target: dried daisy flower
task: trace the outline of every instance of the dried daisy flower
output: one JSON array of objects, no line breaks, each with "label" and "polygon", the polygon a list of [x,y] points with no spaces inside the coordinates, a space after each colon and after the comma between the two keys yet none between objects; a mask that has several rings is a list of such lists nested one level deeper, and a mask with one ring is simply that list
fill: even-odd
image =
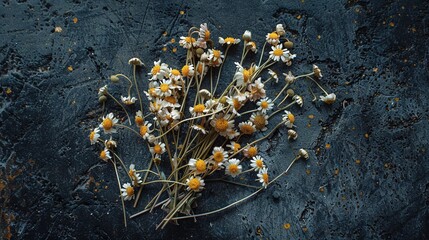
[{"label": "dried daisy flower", "polygon": [[270,99],[266,97],[262,99],[261,99],[257,102],[258,110],[263,113],[267,113],[267,111],[271,111],[274,105],[274,104],[271,99]]},{"label": "dried daisy flower", "polygon": [[195,38],[187,36],[188,37],[182,36],[181,35],[179,43],[180,45],[181,46],[186,49],[191,49],[189,48],[195,47],[197,46],[197,42],[196,42]]},{"label": "dried daisy flower", "polygon": [[327,104],[332,104],[334,103],[336,99],[336,95],[333,93],[329,93],[331,94],[327,94],[326,96],[320,96],[320,101],[322,101]]},{"label": "dried daisy flower", "polygon": [[290,54],[289,50],[285,48],[283,50],[282,45],[283,44],[279,44],[275,46],[270,47],[272,48],[272,51],[269,52],[270,56],[271,59],[278,62],[278,61],[282,60],[283,62],[287,62],[295,58],[297,56],[294,54]]},{"label": "dried daisy flower", "polygon": [[301,107],[303,106],[303,101],[302,97],[298,95],[294,95],[293,98],[294,102],[295,100],[297,104]]},{"label": "dried daisy flower", "polygon": [[104,145],[105,145],[107,149],[113,150],[113,149],[117,148],[117,142],[113,140],[111,136],[110,135],[110,139],[109,140],[105,140]]},{"label": "dried daisy flower", "polygon": [[233,141],[229,144],[225,146],[228,147],[229,147],[233,153],[235,153],[239,151],[241,147],[242,146],[238,143],[234,141]]},{"label": "dried daisy flower", "polygon": [[234,124],[234,120],[227,120],[231,117],[230,116],[229,114],[225,115],[222,113],[218,113],[220,114],[216,114],[214,119],[210,122],[211,125],[215,130],[217,132],[222,136],[226,137],[229,129],[233,128]]},{"label": "dried daisy flower", "polygon": [[143,63],[139,58],[133,57],[135,58],[131,58],[128,62],[128,64],[136,66],[140,66],[144,64]]},{"label": "dried daisy flower", "polygon": [[249,30],[245,30],[244,35],[243,33],[242,37],[245,42],[248,42],[252,40],[252,35],[250,31]]},{"label": "dried daisy flower", "polygon": [[118,131],[113,127],[118,123],[118,119],[115,118],[113,114],[114,113],[110,113],[103,117],[102,123],[98,126],[103,129],[105,134],[108,134],[115,133]]},{"label": "dried daisy flower", "polygon": [[307,159],[309,158],[309,156],[308,152],[304,149],[300,148],[302,149],[299,149],[298,156],[302,158]]},{"label": "dried daisy flower", "polygon": [[280,36],[276,33],[278,32],[271,32],[266,35],[266,41],[270,44],[274,46],[279,44],[280,43],[279,38]]},{"label": "dried daisy flower", "polygon": [[257,112],[259,113],[252,113],[251,117],[250,118],[250,122],[251,120],[254,124],[256,129],[260,131],[265,131],[267,130],[268,120],[268,116],[265,114],[261,112]]},{"label": "dried daisy flower", "polygon": [[201,177],[197,176],[192,176],[186,180],[187,190],[190,191],[198,192],[204,189],[205,184],[203,179]]},{"label": "dried daisy flower", "polygon": [[127,97],[121,96],[121,100],[124,104],[129,105],[131,105],[135,103],[137,99],[134,97],[127,96],[129,97]]},{"label": "dried daisy flower", "polygon": [[192,128],[197,131],[201,132],[203,135],[207,134],[207,130],[203,127],[205,126],[199,125],[193,125]]},{"label": "dried daisy flower", "polygon": [[293,114],[289,111],[285,110],[285,114],[283,114],[282,119],[287,127],[289,128],[293,128],[294,125],[293,125],[295,121],[295,118]]},{"label": "dried daisy flower", "polygon": [[285,82],[288,84],[293,84],[296,79],[291,72],[290,70],[287,74],[285,73],[282,74],[285,76]]},{"label": "dried daisy flower", "polygon": [[220,50],[213,49],[209,49],[208,51],[208,55],[207,60],[209,60],[211,64],[212,65],[217,67],[218,66],[223,63],[224,56]]},{"label": "dried daisy flower", "polygon": [[285,35],[285,31],[282,24],[277,24],[276,27],[276,32],[279,36],[283,36]]},{"label": "dried daisy flower", "polygon": [[141,110],[138,110],[136,113],[135,118],[135,122],[138,127],[142,126],[144,124],[144,120],[143,115]]},{"label": "dried daisy flower", "polygon": [[166,149],[165,147],[165,143],[162,143],[158,141],[155,141],[153,147],[150,147],[150,151],[154,156],[159,158],[164,152],[165,154]]},{"label": "dried daisy flower", "polygon": [[266,188],[267,188],[267,187],[269,183],[269,176],[267,172],[268,169],[264,167],[265,168],[261,169],[257,175],[259,182],[261,182],[263,187]]},{"label": "dried daisy flower", "polygon": [[207,113],[208,110],[206,109],[204,104],[198,104],[194,105],[195,106],[189,108],[189,110],[193,117],[202,115],[206,113]]},{"label": "dried daisy flower", "polygon": [[250,166],[256,171],[263,170],[261,169],[265,168],[264,159],[259,155],[256,156],[252,158]]},{"label": "dried daisy flower", "polygon": [[289,129],[288,132],[288,139],[291,140],[289,139],[296,140],[298,137],[298,135],[296,131],[291,129]]},{"label": "dried daisy flower", "polygon": [[251,78],[253,74],[257,69],[257,67],[253,65],[248,69],[245,68],[237,62],[235,62],[235,64],[237,68],[237,70],[234,76],[234,80],[237,82],[237,86],[244,86],[250,83]]},{"label": "dried daisy flower", "polygon": [[181,72],[183,76],[183,77],[192,78],[194,76],[194,72],[195,73],[193,64],[187,64],[182,67]]},{"label": "dried daisy flower", "polygon": [[208,99],[209,99],[209,101],[212,96],[212,94],[206,89],[201,89],[198,93],[199,95],[199,97],[200,95],[203,100],[205,99]]},{"label": "dried daisy flower", "polygon": [[169,72],[170,72],[169,78],[171,79],[169,80],[177,81],[181,79],[182,77],[180,71],[177,69],[170,68]]},{"label": "dried daisy flower", "polygon": [[218,167],[222,166],[224,162],[228,159],[228,152],[223,149],[225,148],[221,147],[214,147],[212,153],[212,157],[214,161],[217,165]]},{"label": "dried daisy flower", "polygon": [[111,160],[111,157],[109,149],[106,148],[100,152],[99,157],[103,160],[107,162],[110,158]]},{"label": "dried daisy flower", "polygon": [[233,97],[228,97],[226,98],[226,102],[232,107],[233,113],[237,115],[238,116],[240,116],[240,113],[238,112],[241,108],[243,105],[243,101],[240,101],[240,97],[239,96],[235,96]]},{"label": "dried daisy flower", "polygon": [[150,80],[161,80],[164,78],[169,76],[169,68],[167,64],[163,63],[161,63],[161,60],[159,60],[154,62],[154,65],[150,72],[149,71],[148,75],[151,76]]},{"label": "dried daisy flower", "polygon": [[247,158],[251,158],[255,157],[258,153],[258,147],[256,146],[248,146],[243,149],[243,155]]},{"label": "dried daisy flower", "polygon": [[150,135],[150,133],[154,130],[149,128],[152,126],[152,123],[150,123],[147,121],[145,121],[141,126],[140,124],[139,132],[143,139],[148,139]]},{"label": "dried daisy flower", "polygon": [[245,135],[252,135],[256,130],[255,126],[254,125],[251,121],[245,121],[247,122],[243,122],[239,123],[239,128],[241,133]]},{"label": "dried daisy flower", "polygon": [[204,23],[200,25],[199,33],[199,37],[197,40],[197,46],[201,48],[207,48],[207,41],[209,41],[211,37],[211,33],[208,28],[207,25],[207,23]]},{"label": "dried daisy flower", "polygon": [[278,79],[279,81],[277,73],[270,69],[268,69],[268,72],[271,78],[275,79],[275,82],[278,83]]},{"label": "dried daisy flower", "polygon": [[246,48],[253,52],[253,53],[257,53],[257,46],[255,42],[253,41],[249,41],[251,42],[246,43]]},{"label": "dried daisy flower", "polygon": [[141,180],[140,174],[137,173],[135,169],[135,165],[133,164],[131,164],[129,168],[129,170],[128,174],[132,180],[132,182],[134,186],[139,186],[142,182],[142,178]]},{"label": "dried daisy flower", "polygon": [[230,45],[232,45],[240,43],[240,39],[238,39],[231,37],[226,37],[225,39],[221,37],[219,37],[219,43],[223,45],[225,44]]},{"label": "dried daisy flower", "polygon": [[320,79],[321,78],[323,77],[321,71],[317,65],[313,64],[313,72],[315,77]]},{"label": "dried daisy flower", "polygon": [[196,174],[201,174],[206,172],[207,166],[206,161],[201,159],[195,159],[191,158],[189,161],[188,165],[193,172],[194,170]]},{"label": "dried daisy flower", "polygon": [[91,145],[95,144],[98,140],[98,139],[100,136],[99,132],[100,132],[99,128],[95,128],[90,132],[89,136],[89,139],[91,143]]},{"label": "dried daisy flower", "polygon": [[229,159],[225,164],[225,174],[234,177],[234,178],[240,174],[242,170],[242,166],[240,164],[240,160],[239,160],[235,158],[231,158],[233,159]]},{"label": "dried daisy flower", "polygon": [[108,93],[108,89],[107,85],[102,86],[104,87],[99,88],[98,93],[99,98],[101,96],[107,95]]},{"label": "dried daisy flower", "polygon": [[130,183],[124,183],[121,189],[122,194],[121,194],[123,198],[125,201],[134,199],[135,195],[134,194],[134,190],[133,185],[132,187]]},{"label": "dried daisy flower", "polygon": [[266,92],[264,88],[264,84],[261,82],[261,78],[258,78],[256,81],[248,86],[248,89],[250,93],[249,99],[251,100],[249,101],[255,101],[259,99],[267,97],[266,96]]}]

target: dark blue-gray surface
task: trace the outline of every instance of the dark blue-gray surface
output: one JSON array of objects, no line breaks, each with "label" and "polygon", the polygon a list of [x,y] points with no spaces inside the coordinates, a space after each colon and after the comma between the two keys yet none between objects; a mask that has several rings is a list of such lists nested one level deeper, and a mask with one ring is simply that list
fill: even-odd
[{"label": "dark blue-gray surface", "polygon": [[[0,82],[1,86],[0,125],[0,192],[2,237],[17,239],[97,239],[179,239],[248,238],[283,239],[428,239],[429,170],[428,153],[429,120],[428,93],[429,85],[428,62],[429,14],[427,1],[255,1],[172,1],[168,3],[160,1],[5,1],[0,2]],[[277,23],[283,23],[295,45],[294,51],[298,56],[291,69],[296,74],[307,72],[315,62],[324,72],[323,84],[336,93],[339,100],[331,106],[311,102],[306,82],[298,82],[294,89],[305,97],[303,109],[295,109],[299,139],[292,143],[285,141],[287,129],[282,129],[260,146],[271,170],[280,173],[294,157],[292,152],[302,147],[309,149],[311,157],[307,162],[298,162],[288,175],[261,194],[242,204],[219,214],[188,221],[156,231],[155,226],[165,214],[161,211],[130,220],[128,228],[124,228],[113,167],[98,160],[96,151],[87,141],[88,130],[95,126],[100,112],[96,96],[97,89],[106,83],[109,75],[118,72],[131,73],[127,63],[130,57],[140,57],[148,65],[159,58],[178,68],[185,52],[177,45],[168,43],[172,38],[179,39],[189,28],[206,21],[215,36],[240,36],[248,28],[260,44]],[[226,185],[220,188],[209,184],[195,212],[210,211],[252,192],[248,189]],[[119,139],[124,145],[121,152],[128,163],[135,162],[142,166],[147,153],[130,139],[131,135]],[[231,74],[233,67],[231,55],[224,75]],[[130,215],[138,211],[127,205],[127,210]],[[284,229],[284,223],[290,223],[290,229]],[[273,93],[276,86],[270,84],[269,88]],[[63,32],[53,31],[59,25]],[[166,44],[167,52],[161,51]]]}]

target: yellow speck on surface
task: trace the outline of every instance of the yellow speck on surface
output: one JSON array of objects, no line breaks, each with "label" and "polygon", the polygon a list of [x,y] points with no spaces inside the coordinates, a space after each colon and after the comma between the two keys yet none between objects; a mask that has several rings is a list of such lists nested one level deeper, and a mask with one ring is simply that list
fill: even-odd
[{"label": "yellow speck on surface", "polygon": [[12,93],[11,87],[10,89],[9,86],[6,90],[6,94],[8,94],[8,95]]},{"label": "yellow speck on surface", "polygon": [[291,226],[291,224],[290,223],[286,223],[283,225],[284,229],[289,230]]},{"label": "yellow speck on surface", "polygon": [[325,190],[324,186],[320,186],[322,187],[319,187],[319,192],[324,192]]},{"label": "yellow speck on surface", "polygon": [[302,18],[302,17],[303,16],[299,15],[295,17],[298,19],[298,20]]},{"label": "yellow speck on surface", "polygon": [[361,162],[362,161],[358,159],[356,160],[355,161],[356,164],[360,164]]},{"label": "yellow speck on surface", "polygon": [[181,10],[180,13],[180,15],[184,15],[185,13],[185,11]]},{"label": "yellow speck on surface", "polygon": [[318,35],[317,38],[319,41],[321,39],[321,35]]},{"label": "yellow speck on surface", "polygon": [[367,133],[364,134],[365,138],[369,139],[367,138],[369,138],[369,134]]},{"label": "yellow speck on surface", "polygon": [[175,38],[173,38],[169,41],[172,43],[175,43],[176,42]]},{"label": "yellow speck on surface", "polygon": [[309,231],[308,230],[308,228],[306,227],[302,227],[302,231],[305,232]]},{"label": "yellow speck on surface", "polygon": [[168,36],[166,35],[168,34],[166,30],[162,35],[164,36]]},{"label": "yellow speck on surface", "polygon": [[307,127],[310,128],[311,126],[310,122],[309,124],[308,122]]},{"label": "yellow speck on surface", "polygon": [[394,27],[395,25],[395,23],[394,22],[390,22],[389,25],[390,27]]},{"label": "yellow speck on surface", "polygon": [[167,51],[167,47],[164,46],[162,49],[163,52],[166,52]]},{"label": "yellow speck on surface", "polygon": [[58,33],[62,32],[62,28],[60,26],[56,26],[54,30],[54,32]]},{"label": "yellow speck on surface", "polygon": [[411,32],[415,33],[417,30],[415,27],[412,27],[411,30]]},{"label": "yellow speck on surface", "polygon": [[309,175],[311,174],[311,170],[310,169],[306,169],[306,174]]},{"label": "yellow speck on surface", "polygon": [[78,18],[76,17],[74,18],[73,19],[73,23],[75,23],[75,25],[78,21]]},{"label": "yellow speck on surface", "polygon": [[396,97],[394,98],[395,102],[397,102],[401,99],[398,97]]},{"label": "yellow speck on surface", "polygon": [[337,167],[334,171],[334,175],[337,176],[339,173],[339,169]]},{"label": "yellow speck on surface", "polygon": [[331,148],[331,144],[327,143],[326,142],[325,147],[326,149],[330,149]]},{"label": "yellow speck on surface", "polygon": [[68,66],[67,69],[70,73],[71,72],[73,71],[73,67],[72,66]]},{"label": "yellow speck on surface", "polygon": [[178,52],[177,51],[177,48],[173,48],[172,51],[174,53]]},{"label": "yellow speck on surface", "polygon": [[314,119],[314,115],[313,114],[309,114],[311,115],[308,115],[309,120],[310,119]]},{"label": "yellow speck on surface", "polygon": [[376,67],[374,67],[373,70],[373,72],[378,72],[378,68]]}]

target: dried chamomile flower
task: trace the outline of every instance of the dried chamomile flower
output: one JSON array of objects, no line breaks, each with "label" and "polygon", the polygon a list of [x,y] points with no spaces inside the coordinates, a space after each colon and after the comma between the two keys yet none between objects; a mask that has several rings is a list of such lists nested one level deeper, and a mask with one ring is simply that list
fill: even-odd
[{"label": "dried chamomile flower", "polygon": [[297,104],[301,107],[303,106],[303,98],[302,97],[298,95],[294,95],[293,98],[293,100],[295,100]]},{"label": "dried chamomile flower", "polygon": [[291,140],[289,139],[296,140],[298,137],[298,135],[296,131],[291,129],[289,129],[288,132],[288,139]]},{"label": "dried chamomile flower", "polygon": [[114,83],[118,83],[120,80],[118,76],[116,75],[111,75],[110,78],[111,82]]},{"label": "dried chamomile flower", "polygon": [[183,77],[192,78],[194,76],[194,72],[195,73],[193,64],[187,64],[183,66],[181,70],[182,74]]},{"label": "dried chamomile flower", "polygon": [[112,138],[111,136],[109,140],[105,140],[105,144],[106,148],[110,149],[111,150],[115,149],[116,147],[117,149],[117,142],[112,139]]},{"label": "dried chamomile flower", "polygon": [[132,180],[132,184],[135,186],[138,186],[143,182],[141,178],[140,174],[137,173],[135,169],[135,165],[133,164],[131,164],[129,168],[129,170],[128,174]]},{"label": "dried chamomile flower", "polygon": [[161,60],[159,60],[154,62],[154,65],[150,72],[149,71],[148,75],[151,76],[150,80],[161,80],[169,76],[169,68],[167,64],[163,63],[161,63]]},{"label": "dried chamomile flower", "polygon": [[223,45],[225,44],[230,45],[232,45],[240,43],[240,39],[238,39],[231,37],[226,37],[225,39],[221,37],[219,37],[219,43]]},{"label": "dried chamomile flower", "polygon": [[106,148],[100,152],[99,157],[103,160],[107,162],[110,158],[111,160],[111,157],[109,149]]},{"label": "dried chamomile flower", "polygon": [[250,166],[256,171],[263,170],[261,169],[265,168],[264,159],[259,155],[256,156],[252,158]]},{"label": "dried chamomile flower", "polygon": [[177,81],[181,79],[182,77],[180,71],[177,69],[170,68],[169,71],[170,69],[170,74],[169,76],[170,80]]},{"label": "dried chamomile flower", "polygon": [[205,173],[207,168],[207,164],[205,160],[199,159],[195,159],[191,158],[189,161],[188,165],[190,168],[190,170],[195,171],[196,174],[200,174]]},{"label": "dried chamomile flower", "polygon": [[225,57],[220,50],[213,49],[209,49],[208,51],[208,55],[207,60],[211,61],[209,63],[209,64],[216,67],[220,66],[223,62],[224,57]]},{"label": "dried chamomile flower", "polygon": [[157,95],[161,97],[163,97],[170,96],[172,93],[172,89],[173,91],[176,87],[172,82],[171,80],[162,79],[159,87],[155,89]]},{"label": "dried chamomile flower", "polygon": [[313,64],[313,72],[315,77],[320,79],[321,78],[323,77],[321,71],[317,65]]},{"label": "dried chamomile flower", "polygon": [[228,147],[232,150],[231,151],[235,153],[239,151],[241,147],[242,146],[238,143],[233,141],[229,144],[225,146]]},{"label": "dried chamomile flower", "polygon": [[322,101],[327,104],[332,104],[334,103],[336,99],[336,95],[333,93],[331,93],[325,96],[320,96],[320,101]]},{"label": "dried chamomile flower", "polygon": [[196,70],[197,76],[205,75],[207,73],[208,69],[208,65],[200,61],[197,63]]},{"label": "dried chamomile flower", "polygon": [[192,128],[197,131],[198,131],[204,135],[208,133],[207,130],[203,127],[205,126],[199,125],[193,125]]},{"label": "dried chamomile flower", "polygon": [[261,99],[257,102],[258,110],[263,113],[267,113],[269,111],[273,109],[274,104],[270,98],[266,97],[262,99]]},{"label": "dried chamomile flower", "polygon": [[274,46],[278,45],[280,43],[279,38],[280,36],[276,33],[278,32],[271,32],[266,35],[266,41],[270,44]]},{"label": "dried chamomile flower", "polygon": [[250,31],[248,30],[246,30],[242,36],[243,40],[246,42],[250,42],[252,39],[252,35]]},{"label": "dried chamomile flower", "polygon": [[107,85],[105,85],[99,89],[98,94],[99,98],[101,96],[107,95],[108,93],[108,89]]},{"label": "dried chamomile flower", "polygon": [[160,141],[155,141],[153,147],[150,147],[150,152],[154,155],[156,156],[154,157],[160,157],[164,152],[165,154],[166,149],[165,147],[165,143],[159,142]]},{"label": "dried chamomile flower", "polygon": [[308,152],[304,149],[300,148],[302,149],[299,149],[298,156],[302,158],[307,159],[309,158],[309,156]]},{"label": "dried chamomile flower", "polygon": [[198,192],[204,189],[205,184],[203,179],[201,177],[197,176],[192,176],[186,180],[187,190],[190,191]]},{"label": "dried chamomile flower", "polygon": [[294,125],[293,125],[295,121],[295,118],[293,114],[289,111],[285,110],[285,114],[283,114],[282,119],[284,122],[286,126],[286,127],[291,128],[293,128]]},{"label": "dried chamomile flower", "polygon": [[251,158],[255,157],[258,153],[258,147],[256,146],[248,146],[243,149],[243,155],[247,158]]},{"label": "dried chamomile flower", "polygon": [[209,99],[213,96],[212,95],[207,89],[202,89],[197,93],[200,95],[203,100],[208,99]]},{"label": "dried chamomile flower", "polygon": [[135,117],[135,121],[136,125],[140,127],[141,126],[144,124],[144,120],[143,115],[141,111],[142,110],[138,110],[136,113]]},{"label": "dried chamomile flower", "polygon": [[274,79],[277,84],[279,79],[278,78],[278,74],[272,70],[270,69],[268,69],[268,73],[270,76],[270,77]]},{"label": "dried chamomile flower", "polygon": [[143,139],[148,139],[150,135],[153,131],[154,130],[149,128],[152,126],[152,123],[150,123],[147,121],[146,121],[141,125],[140,126],[139,132]]},{"label": "dried chamomile flower", "polygon": [[99,128],[95,128],[90,132],[89,137],[89,139],[91,143],[91,145],[95,144],[98,140],[99,136],[100,138],[99,130],[100,132]]},{"label": "dried chamomile flower", "polygon": [[255,42],[253,41],[249,41],[251,42],[246,43],[246,48],[253,52],[253,53],[257,53],[257,46]]},{"label": "dried chamomile flower", "polygon": [[251,117],[250,118],[250,122],[251,120],[254,124],[256,129],[260,131],[265,131],[267,130],[268,120],[268,116],[265,114],[261,112],[256,112],[258,113],[252,113]]},{"label": "dried chamomile flower", "polygon": [[197,40],[197,46],[201,48],[207,48],[207,41],[209,41],[211,37],[211,33],[208,28],[207,25],[207,23],[204,23],[200,25],[199,33],[199,37]]},{"label": "dried chamomile flower", "polygon": [[285,76],[285,82],[289,84],[293,84],[296,79],[292,73],[291,72],[290,70],[287,74],[285,73],[282,74]]},{"label": "dried chamomile flower", "polygon": [[188,37],[182,36],[180,38],[179,45],[183,47],[184,48],[189,49],[193,47],[196,47],[197,45],[197,40],[196,42],[195,38],[187,36]]},{"label": "dried chamomile flower", "polygon": [[121,96],[121,101],[126,105],[131,105],[135,103],[137,99],[134,97],[129,96],[127,97]]},{"label": "dried chamomile flower", "polygon": [[261,182],[263,187],[266,188],[267,188],[267,187],[269,183],[269,176],[267,171],[269,170],[266,168],[262,168],[264,169],[261,169],[257,175],[259,182]]},{"label": "dried chamomile flower", "polygon": [[132,187],[130,183],[124,183],[121,189],[121,194],[123,198],[125,201],[134,199],[135,195],[134,194],[134,190],[133,185]]},{"label": "dried chamomile flower", "polygon": [[240,160],[239,160],[235,158],[231,158],[233,159],[229,159],[225,164],[225,174],[228,175],[229,175],[235,178],[237,176],[242,172],[242,167],[240,164]]},{"label": "dried chamomile flower", "polygon": [[238,111],[239,111],[243,105],[243,102],[245,101],[240,101],[240,97],[238,96],[231,97],[227,96],[226,98],[226,102],[231,106],[232,106],[233,113],[237,115],[237,116],[241,116],[240,115]]},{"label": "dried chamomile flower", "polygon": [[135,57],[136,58],[131,58],[128,62],[128,64],[132,65],[139,66],[143,65],[143,63],[140,59]]},{"label": "dried chamomile flower", "polygon": [[110,113],[103,117],[102,123],[98,126],[103,129],[105,134],[108,134],[115,133],[118,131],[113,127],[118,123],[118,119],[115,118],[113,114],[114,113]]},{"label": "dried chamomile flower", "polygon": [[285,35],[285,31],[283,25],[281,24],[277,24],[276,27],[276,32],[279,36],[283,36]]},{"label": "dried chamomile flower", "polygon": [[239,123],[239,128],[241,133],[245,135],[252,135],[256,130],[255,126],[254,125],[251,121],[245,121],[247,122],[243,122]]},{"label": "dried chamomile flower", "polygon": [[270,56],[271,59],[278,62],[279,61],[281,60],[286,63],[295,58],[297,56],[294,54],[290,54],[289,50],[285,48],[283,50],[282,45],[283,44],[279,44],[275,46],[270,47],[272,48],[272,51],[269,52]]},{"label": "dried chamomile flower", "polygon": [[250,93],[249,100],[252,101],[256,101],[262,98],[265,98],[266,96],[266,92],[264,88],[264,84],[261,82],[261,78],[258,78],[255,82],[249,85],[248,86],[248,90]]},{"label": "dried chamomile flower", "polygon": [[189,108],[189,110],[193,117],[200,116],[208,112],[208,110],[206,109],[204,104],[198,104],[194,105],[195,106]]},{"label": "dried chamomile flower", "polygon": [[212,156],[213,160],[217,165],[219,167],[223,165],[224,161],[226,161],[228,158],[228,152],[223,149],[225,148],[221,147],[214,147],[212,152]]},{"label": "dried chamomile flower", "polygon": [[230,119],[230,115],[229,114],[225,115],[222,113],[218,113],[220,114],[216,114],[214,119],[212,119],[210,123],[213,128],[214,126],[215,131],[219,133],[222,136],[226,137],[229,129],[233,128],[234,124],[234,120],[228,120]]}]

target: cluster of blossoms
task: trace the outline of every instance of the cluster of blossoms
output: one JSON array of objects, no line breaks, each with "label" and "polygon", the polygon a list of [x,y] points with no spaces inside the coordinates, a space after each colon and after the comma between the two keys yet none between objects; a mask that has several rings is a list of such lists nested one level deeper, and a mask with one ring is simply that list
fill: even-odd
[{"label": "cluster of blossoms", "polygon": [[[304,103],[303,98],[290,88],[298,79],[303,78],[313,81],[326,94],[319,99],[329,105],[335,101],[335,93],[328,94],[317,81],[322,78],[321,70],[315,65],[310,73],[294,76],[290,71],[283,73],[284,81],[279,81],[279,75],[269,67],[277,63],[284,67],[289,67],[296,56],[290,52],[293,47],[292,42],[286,38],[286,32],[282,24],[278,24],[274,31],[267,33],[259,63],[243,64],[245,58],[258,52],[257,44],[253,41],[251,31],[245,31],[241,38],[231,37],[218,37],[218,49],[205,22],[198,28],[194,27],[189,30],[189,35],[181,37],[179,43],[187,52],[186,62],[181,66],[176,68],[160,60],[154,62],[143,82],[137,82],[136,69],[144,65],[139,58],[131,58],[129,62],[133,69],[133,78],[121,74],[112,75],[110,79],[113,84],[123,81],[129,84],[127,97],[122,96],[120,101],[110,94],[108,85],[101,87],[98,93],[100,103],[105,104],[108,98],[112,98],[116,104],[121,106],[128,118],[129,126],[111,113],[102,116],[100,125],[91,131],[89,137],[91,145],[98,143],[103,146],[99,155],[101,159],[114,164],[122,201],[131,200],[139,201],[143,185],[155,183],[162,184],[160,192],[147,204],[145,210],[161,205],[168,213],[160,226],[162,227],[181,213],[190,215],[192,203],[198,197],[196,193],[204,190],[207,178],[213,175],[220,175],[237,180],[237,176],[253,173],[262,190],[271,184],[266,160],[258,147],[258,143],[266,139],[280,127],[285,126],[290,142],[299,138],[295,126],[295,116],[290,110],[293,106],[302,107]],[[135,166],[143,163],[136,162],[127,167],[116,151],[117,143],[112,137],[121,132],[117,130],[131,131],[146,143],[151,156],[146,168],[137,171]],[[234,63],[236,68],[229,84],[225,89],[218,90],[219,81],[229,48],[243,43],[242,61]],[[282,85],[280,91],[271,98],[265,88],[269,81]],[[120,163],[124,169],[129,169],[127,174],[130,181],[122,184],[116,166]],[[128,112],[138,100],[140,109],[134,113],[133,124]],[[297,158],[309,158],[308,153],[303,149],[299,149]],[[281,121],[274,125],[270,124],[278,113],[282,113]],[[165,161],[172,169],[161,171],[159,167]],[[266,45],[272,46],[264,63],[263,60]],[[139,85],[144,85],[148,88],[140,96]],[[159,201],[163,194],[167,195],[165,201]],[[101,139],[101,133],[111,138]],[[133,87],[137,97],[131,96]]]}]

